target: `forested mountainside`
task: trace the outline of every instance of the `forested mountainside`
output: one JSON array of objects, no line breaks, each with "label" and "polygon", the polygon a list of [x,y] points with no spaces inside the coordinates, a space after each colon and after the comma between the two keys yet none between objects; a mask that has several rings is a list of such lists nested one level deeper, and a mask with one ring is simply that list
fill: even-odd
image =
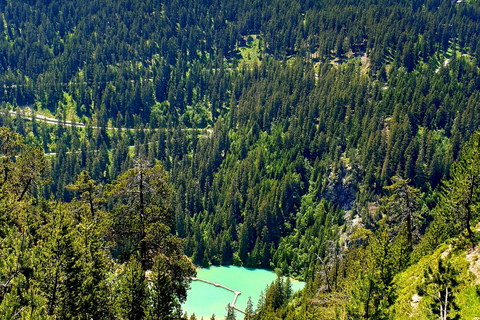
[{"label": "forested mountainside", "polygon": [[[177,316],[190,272],[183,257],[174,280],[179,290],[166,299],[157,295],[163,289],[145,285],[148,281],[160,286],[164,257],[181,256],[180,245],[196,266],[228,264],[267,268],[307,281],[307,290],[292,298],[280,280],[273,284],[258,305],[258,319],[283,319],[429,317],[442,307],[463,318],[478,315],[478,249],[479,195],[478,132],[480,121],[480,2],[471,1],[311,1],[186,1],[14,1],[0,0],[0,89],[2,138],[1,173],[2,256],[9,262],[2,265],[1,311],[14,317],[35,313],[40,317],[92,317],[79,306],[67,305],[70,286],[80,284],[75,293],[85,305],[103,305],[96,317],[131,317],[113,301],[135,297],[141,310],[134,317]],[[142,228],[130,221],[145,223],[143,206],[126,196],[127,180],[143,172],[168,176],[167,186],[152,185],[148,190],[168,190],[151,197],[147,212],[154,214]],[[456,294],[458,303],[445,307],[432,298],[443,285]],[[39,287],[38,276],[52,260],[62,273],[52,276],[52,283]],[[81,274],[97,271],[103,296],[85,298],[94,289]],[[60,251],[42,245],[57,228],[66,234]],[[138,287],[125,290],[121,287],[151,268],[153,277],[137,282]],[[86,232],[95,245],[86,251],[75,239]],[[105,218],[105,226],[93,215],[95,201]],[[84,257],[85,265],[68,265],[72,256]],[[424,298],[415,308],[409,303],[413,295]],[[59,119],[58,123],[38,119],[38,115]],[[147,223],[160,224],[157,234]],[[85,224],[96,230],[88,234]],[[162,254],[161,246],[172,247]]]}]

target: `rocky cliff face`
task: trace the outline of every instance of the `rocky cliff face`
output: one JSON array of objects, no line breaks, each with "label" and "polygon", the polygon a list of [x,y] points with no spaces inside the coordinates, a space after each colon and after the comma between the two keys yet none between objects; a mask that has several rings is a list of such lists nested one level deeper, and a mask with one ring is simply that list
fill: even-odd
[{"label": "rocky cliff face", "polygon": [[346,211],[351,210],[355,200],[356,193],[358,190],[358,181],[361,181],[359,165],[351,164],[348,159],[342,158],[337,165],[332,165],[330,171],[322,189],[321,196],[327,200],[339,206]]}]

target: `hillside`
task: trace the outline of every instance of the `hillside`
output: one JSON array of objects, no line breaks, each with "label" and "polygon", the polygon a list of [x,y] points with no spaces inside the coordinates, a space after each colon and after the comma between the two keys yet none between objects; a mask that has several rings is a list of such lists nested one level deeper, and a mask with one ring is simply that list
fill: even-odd
[{"label": "hillside", "polygon": [[[288,1],[97,0],[90,3],[75,1],[0,0],[0,126],[4,127],[1,154],[1,240],[9,245],[0,248],[4,255],[36,249],[44,237],[34,232],[48,220],[36,220],[35,211],[48,218],[66,205],[73,213],[86,196],[75,186],[80,176],[94,183],[100,207],[108,222],[94,238],[102,249],[102,265],[90,266],[105,280],[120,273],[133,275],[154,266],[146,260],[147,249],[140,242],[151,230],[132,236],[118,225],[121,213],[144,222],[145,211],[130,210],[136,201],[114,195],[122,178],[138,169],[164,168],[169,199],[160,206],[167,218],[152,218],[167,228],[176,255],[180,247],[196,266],[233,265],[269,269],[307,281],[307,290],[295,297],[281,297],[281,284],[273,285],[258,309],[260,318],[302,319],[325,318],[402,318],[414,312],[427,318],[428,299],[421,299],[413,310],[411,298],[418,293],[409,279],[420,278],[425,268],[451,245],[450,259],[460,275],[458,302],[462,319],[475,315],[476,280],[466,272],[466,259],[473,259],[478,249],[480,174],[476,168],[480,117],[480,3],[476,1],[332,0]],[[50,291],[31,285],[46,315],[67,317],[63,309],[48,307]],[[0,271],[3,286],[0,307],[18,293],[10,280],[11,271]],[[70,216],[65,230],[71,235],[82,231],[84,220]],[[33,240],[23,247],[9,238],[28,233]],[[27,269],[52,258],[34,255]],[[20,313],[26,300],[20,297],[11,314]],[[72,240],[66,255],[80,250],[79,244]],[[168,309],[180,317],[175,301]],[[41,180],[35,168],[41,162]],[[112,305],[108,312],[122,313]],[[29,159],[26,150],[36,150]],[[17,179],[9,173],[21,172]],[[183,298],[180,288],[176,300]]]},{"label": "hillside", "polygon": [[458,271],[457,279],[459,284],[456,289],[455,302],[458,306],[458,314],[461,319],[473,319],[480,314],[480,310],[478,303],[478,285],[480,284],[479,261],[480,257],[479,252],[480,247],[477,246],[474,250],[465,250],[461,248],[456,248],[454,241],[453,244],[440,246],[433,254],[423,257],[417,264],[413,265],[401,274],[398,275],[394,281],[398,284],[398,288],[399,295],[394,306],[397,312],[396,319],[429,319],[432,315],[432,309],[430,304],[433,299],[427,295],[419,296],[417,288],[422,282],[422,278],[426,270],[429,268],[433,269],[438,268],[437,261],[441,258],[455,266]]}]

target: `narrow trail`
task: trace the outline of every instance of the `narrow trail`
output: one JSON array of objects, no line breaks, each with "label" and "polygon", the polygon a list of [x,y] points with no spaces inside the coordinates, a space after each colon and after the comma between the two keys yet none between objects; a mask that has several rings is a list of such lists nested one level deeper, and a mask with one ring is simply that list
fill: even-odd
[{"label": "narrow trail", "polygon": [[[80,122],[68,121],[64,121],[54,118],[50,118],[46,116],[42,115],[35,115],[36,120],[44,121],[46,123],[56,125],[62,125],[67,127],[86,128],[86,125]],[[186,131],[204,131],[207,133],[201,136],[202,138],[206,138],[208,139],[213,137],[214,131],[211,129],[201,129],[185,128],[179,130]],[[25,108],[31,108],[27,106],[28,107],[21,107],[22,112],[21,117],[26,120],[31,120],[32,115],[30,111],[25,112]],[[121,128],[111,127],[106,127],[107,131],[108,130],[136,131],[138,129],[119,127]],[[17,115],[16,111],[8,110],[10,116],[14,117]],[[58,154],[55,152],[49,152],[44,154],[46,156],[55,156]],[[76,151],[69,151],[65,154],[77,154],[82,151],[78,150]],[[144,128],[143,131],[155,131],[159,129],[152,129]],[[96,129],[101,129],[97,126],[92,126],[89,128]],[[128,146],[130,149],[136,146]],[[152,145],[152,142],[147,143]],[[113,148],[108,150],[114,150]]]},{"label": "narrow trail", "polygon": [[[67,127],[86,128],[86,125],[80,122],[69,121],[65,120],[65,121],[54,118],[52,118],[42,115],[35,115],[35,119],[38,120],[44,121],[45,123],[57,125],[63,125]],[[186,131],[205,131],[207,135],[203,135],[202,138],[212,138],[214,131],[211,129],[202,129],[187,128],[179,130]],[[135,131],[138,129],[131,128],[119,127],[121,128],[113,127],[106,127],[107,130]],[[31,120],[31,113],[32,112],[28,111],[21,114],[22,118],[26,120]],[[16,111],[9,110],[10,116],[14,117],[17,115]],[[153,129],[143,128],[142,131],[155,131],[159,129]],[[90,126],[90,128],[95,129],[101,129],[97,126]],[[24,111],[25,107],[21,107],[22,111]]]},{"label": "narrow trail", "polygon": [[[91,81],[87,81],[65,82],[48,82],[43,84],[45,85],[61,87],[62,87],[82,85],[102,84],[113,84],[117,81],[112,80],[108,81],[96,81],[96,82],[89,80]],[[32,87],[31,85],[23,84],[10,84],[8,85],[4,84],[4,85],[0,87],[4,89],[14,89],[26,87]],[[154,78],[142,78],[139,80],[128,80],[126,81],[132,83],[139,82],[137,83],[149,82],[153,82]]]},{"label": "narrow trail", "polygon": [[[445,60],[441,66],[436,69],[435,72],[436,73],[438,73],[442,68],[446,68],[450,63],[452,59],[450,58],[449,58]],[[470,55],[466,54],[462,54],[458,57],[467,57]],[[457,3],[459,3],[458,0]]]},{"label": "narrow trail", "polygon": [[[68,127],[75,127],[84,128],[86,127],[83,123],[70,121],[64,121],[53,118],[50,118],[46,116],[40,115],[35,115],[35,119],[44,121],[49,124],[64,125]],[[22,118],[26,120],[31,120],[31,113],[22,113]],[[9,110],[9,112],[10,116],[15,117],[16,115],[16,111]],[[96,127],[91,127],[96,129],[98,128]]]},{"label": "narrow trail", "polygon": [[238,297],[241,293],[241,291],[237,291],[223,285],[222,284],[213,282],[195,277],[192,277],[191,280],[194,281],[198,281],[206,283],[212,285],[216,287],[219,287],[232,292],[234,293],[234,297],[232,301],[233,302],[229,304],[229,307],[238,311],[246,315],[247,315],[247,312],[245,310],[241,309],[235,305]]}]

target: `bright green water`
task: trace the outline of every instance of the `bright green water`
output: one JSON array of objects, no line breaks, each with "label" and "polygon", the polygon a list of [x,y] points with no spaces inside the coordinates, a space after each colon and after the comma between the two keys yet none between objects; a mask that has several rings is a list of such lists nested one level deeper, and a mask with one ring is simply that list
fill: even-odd
[{"label": "bright green water", "polygon": [[[197,277],[209,281],[219,283],[234,290],[242,292],[237,298],[236,306],[244,310],[249,296],[251,296],[254,308],[256,307],[261,291],[276,279],[276,274],[271,271],[260,269],[251,269],[233,266],[225,266],[217,267],[213,266],[209,268],[197,270]],[[216,319],[222,319],[227,315],[226,306],[231,303],[234,297],[234,293],[212,285],[198,281],[192,281],[187,300],[181,309],[187,312],[189,316],[194,313],[199,320],[202,316],[206,320],[210,319],[211,315],[215,313]],[[304,288],[304,283],[300,282],[292,281],[293,292]],[[237,319],[243,319],[245,316],[237,311]]]}]

